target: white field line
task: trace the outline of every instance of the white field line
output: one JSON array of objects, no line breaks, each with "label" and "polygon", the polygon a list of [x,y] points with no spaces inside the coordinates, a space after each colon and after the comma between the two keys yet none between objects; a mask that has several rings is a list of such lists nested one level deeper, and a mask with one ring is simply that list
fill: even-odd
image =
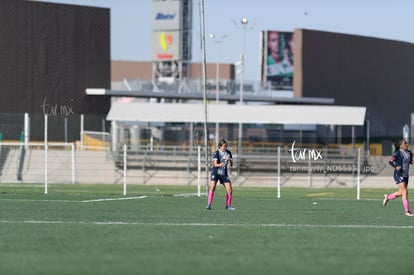
[{"label": "white field line", "polygon": [[414,225],[367,225],[361,224],[349,225],[345,224],[341,225],[317,224],[231,224],[227,223],[223,224],[217,223],[162,223],[134,222],[112,221],[100,221],[102,222],[94,221],[66,221],[28,220],[19,221],[7,220],[0,220],[0,224],[53,224],[92,225],[128,225],[151,226],[167,227],[170,226],[199,227],[218,227],[216,226],[225,227],[244,227],[273,228],[341,228],[374,229],[414,229]]},{"label": "white field line", "polygon": [[100,199],[86,200],[54,200],[40,199],[36,200],[30,199],[0,199],[0,201],[8,201],[27,202],[42,202],[61,203],[86,203],[97,202],[110,201],[123,200],[142,199],[147,197],[149,196],[140,196],[136,197],[129,197],[109,198]]},{"label": "white field line", "polygon": [[97,199],[91,200],[83,200],[78,202],[80,202],[84,203],[97,202],[109,201],[124,200],[141,199],[148,197],[146,196],[139,196],[137,197],[128,197],[112,198]]},{"label": "white field line", "polygon": [[[98,199],[86,200],[56,200],[40,199],[36,200],[32,199],[20,199],[4,198],[0,198],[0,201],[11,201],[30,202],[39,202],[68,203],[91,203],[95,202],[114,201],[124,200],[143,199],[149,197],[164,197],[159,195],[153,196],[146,196],[142,195],[142,196],[127,197],[109,198]],[[171,195],[171,197],[188,197],[197,196],[197,194],[193,193],[195,194],[179,194]]]},{"label": "white field line", "polygon": [[24,202],[44,202],[61,203],[71,203],[76,202],[78,203],[82,201],[66,200],[56,200],[40,199],[36,200],[32,199],[17,199],[5,198],[1,198],[0,201],[7,201]]}]

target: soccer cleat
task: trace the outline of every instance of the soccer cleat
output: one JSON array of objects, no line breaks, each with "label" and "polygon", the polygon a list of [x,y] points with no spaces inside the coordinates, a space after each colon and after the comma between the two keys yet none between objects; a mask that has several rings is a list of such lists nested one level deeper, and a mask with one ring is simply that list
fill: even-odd
[{"label": "soccer cleat", "polygon": [[409,211],[405,212],[406,217],[407,216],[410,217],[414,216],[414,214],[413,214]]},{"label": "soccer cleat", "polygon": [[206,208],[207,210],[211,210],[211,205],[207,205]]},{"label": "soccer cleat", "polygon": [[237,209],[231,206],[226,206],[226,210],[235,210]]},{"label": "soccer cleat", "polygon": [[388,199],[388,195],[386,194],[384,194],[383,204],[384,208],[387,204],[389,200]]}]

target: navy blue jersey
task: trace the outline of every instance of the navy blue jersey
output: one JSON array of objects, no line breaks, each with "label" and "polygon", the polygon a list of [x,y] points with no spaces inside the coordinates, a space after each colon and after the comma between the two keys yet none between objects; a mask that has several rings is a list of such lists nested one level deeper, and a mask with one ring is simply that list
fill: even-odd
[{"label": "navy blue jersey", "polygon": [[227,167],[228,163],[226,159],[228,155],[231,159],[232,158],[232,154],[231,151],[227,150],[224,151],[218,150],[213,154],[213,161],[217,159],[217,163],[224,163],[226,164],[222,167],[215,167],[213,166],[212,170],[212,174],[215,175],[220,175],[227,176],[228,174],[228,169]]},{"label": "navy blue jersey", "polygon": [[409,150],[404,150],[406,151],[400,150],[396,150],[393,154],[391,158],[390,162],[393,162],[392,166],[395,167],[400,166],[401,168],[400,172],[398,173],[403,177],[408,177],[409,175],[409,169],[410,165],[412,162],[412,152]]}]

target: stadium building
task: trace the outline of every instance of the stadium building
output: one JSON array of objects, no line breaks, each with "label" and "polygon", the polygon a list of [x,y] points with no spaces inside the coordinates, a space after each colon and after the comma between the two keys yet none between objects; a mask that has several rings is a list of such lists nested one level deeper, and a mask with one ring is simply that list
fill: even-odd
[{"label": "stadium building", "polygon": [[[283,70],[269,62],[267,51],[271,29],[257,34],[262,38],[261,68],[262,78],[258,81],[237,79],[235,64],[202,64],[193,61],[190,53],[192,48],[191,1],[154,1],[151,41],[154,46],[151,61],[124,61],[110,60],[110,10],[105,8],[27,1],[6,0],[0,3],[1,36],[0,53],[3,63],[0,72],[1,93],[0,126],[2,145],[9,141],[21,140],[35,142],[27,151],[34,155],[29,156],[20,142],[2,150],[3,180],[41,182],[44,168],[37,166],[34,176],[31,170],[37,164],[53,164],[53,176],[47,173],[48,179],[61,183],[64,167],[72,167],[68,182],[117,182],[126,161],[122,159],[121,144],[137,154],[131,156],[133,174],[144,183],[153,181],[170,183],[172,171],[179,173],[180,179],[192,181],[197,178],[195,162],[188,159],[195,160],[196,146],[205,144],[206,137],[212,146],[218,137],[227,139],[234,153],[239,185],[244,181],[243,176],[258,184],[272,184],[276,162],[276,149],[283,147],[284,161],[289,160],[288,150],[292,144],[314,146],[315,150],[327,149],[331,143],[334,147],[334,159],[341,165],[356,166],[355,142],[364,143],[367,150],[372,139],[387,146],[371,154],[389,154],[391,140],[401,137],[403,124],[409,124],[411,111],[408,102],[395,101],[409,96],[409,71],[414,45],[408,43],[350,35],[299,29],[290,32],[280,32],[284,37],[276,41],[284,51]],[[46,150],[49,141],[64,141],[70,153],[55,146],[55,153],[67,155],[44,160],[42,148]],[[398,115],[386,113],[390,105],[402,107]],[[325,160],[332,157],[332,151],[321,151]],[[249,173],[263,172],[257,182]],[[284,172],[291,173],[306,171],[300,167]],[[80,147],[75,158],[74,150],[79,141]],[[393,59],[385,58],[388,52],[393,52]],[[153,176],[163,170],[162,179]],[[203,121],[207,124],[207,135],[203,130]],[[77,165],[93,172],[76,169]],[[91,141],[92,147],[85,143]]]},{"label": "stadium building", "polygon": [[[19,0],[6,0],[0,2],[0,54],[2,62],[0,69],[0,81],[1,85],[0,102],[0,131],[4,140],[18,140],[23,132],[26,136],[30,134],[30,140],[43,140],[44,115],[49,115],[49,139],[56,141],[70,141],[79,140],[80,124],[80,116],[85,115],[85,123],[87,128],[91,130],[102,130],[102,120],[110,109],[110,99],[103,97],[88,97],[84,92],[86,88],[93,86],[110,88],[110,80],[111,65],[110,56],[110,9]],[[24,131],[24,112],[30,115],[30,126]]]},{"label": "stadium building", "polygon": [[[79,139],[81,115],[90,116],[83,127],[93,131],[109,131],[111,126],[105,119],[111,108],[120,101],[124,103],[144,102],[157,103],[199,103],[202,98],[201,82],[202,66],[191,58],[192,39],[191,1],[154,1],[152,29],[153,53],[149,62],[111,60],[109,31],[110,21],[110,9],[103,8],[25,1],[1,1],[1,34],[4,39],[0,48],[3,62],[0,78],[2,84],[1,103],[1,131],[4,139],[19,139],[22,129],[21,113],[31,113],[30,140],[42,139],[42,119],[35,116],[47,114],[52,118],[50,140],[74,141]],[[243,141],[290,142],[292,138],[300,137],[304,142],[348,141],[352,136],[362,141],[369,137],[379,143],[401,136],[403,126],[411,123],[411,111],[408,101],[396,101],[409,95],[411,58],[414,52],[414,44],[375,38],[310,30],[298,29],[284,35],[294,38],[295,47],[292,51],[292,71],[288,78],[276,81],[267,75],[265,49],[262,54],[262,79],[258,81],[246,80],[242,83],[236,79],[235,66],[230,64],[206,64],[206,85],[207,99],[211,105],[216,100],[221,104],[237,105],[241,97],[246,105],[306,105],[366,107],[365,127],[345,127],[330,125],[301,125],[300,121],[294,124],[281,123],[256,125],[251,123],[243,126]],[[231,124],[219,135],[231,139],[238,139],[237,124]],[[186,139],[188,135],[178,137],[170,132],[182,132],[175,123],[164,138],[175,140]],[[105,96],[88,95],[84,92],[89,88],[104,90]],[[398,104],[400,110],[398,115],[390,115],[385,110]],[[146,127],[137,136],[143,138],[151,134],[153,127]],[[263,39],[263,50],[267,45],[266,39],[269,31],[259,33]],[[212,120],[208,130],[213,134],[215,126]],[[128,122],[126,128],[134,127],[134,123]],[[288,38],[283,43],[287,49]],[[117,131],[121,136],[126,131]]]}]

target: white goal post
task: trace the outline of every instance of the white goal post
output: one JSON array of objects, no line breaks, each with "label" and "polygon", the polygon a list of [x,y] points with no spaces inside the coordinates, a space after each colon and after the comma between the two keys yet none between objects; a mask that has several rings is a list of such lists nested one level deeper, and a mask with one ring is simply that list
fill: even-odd
[{"label": "white goal post", "polygon": [[[127,188],[128,180],[127,182],[128,174],[128,146],[123,144],[122,149],[122,169],[123,189],[123,195],[126,196],[127,194]],[[202,165],[201,160],[201,146],[198,146],[197,151],[197,196],[201,197],[201,191],[202,187],[201,182],[202,177],[201,176],[201,169]],[[208,191],[206,187],[206,189],[206,194]]]},{"label": "white goal post", "polygon": [[[356,199],[360,201],[361,179],[361,148],[358,148],[356,152],[356,172],[355,180],[356,182]],[[276,164],[277,162],[276,173],[276,180],[277,198],[280,199],[281,197],[281,173],[282,175],[281,166],[282,157],[281,154],[281,147],[279,146],[278,145],[276,159],[277,159]],[[309,160],[309,166],[307,170],[308,171],[307,178],[308,176],[307,182],[308,180],[308,187],[312,187],[312,169]]]},{"label": "white goal post", "polygon": [[15,183],[39,183],[43,182],[45,187],[45,193],[47,193],[47,187],[48,183],[76,183],[75,146],[73,143],[42,143],[4,142],[0,142],[0,182]]}]

